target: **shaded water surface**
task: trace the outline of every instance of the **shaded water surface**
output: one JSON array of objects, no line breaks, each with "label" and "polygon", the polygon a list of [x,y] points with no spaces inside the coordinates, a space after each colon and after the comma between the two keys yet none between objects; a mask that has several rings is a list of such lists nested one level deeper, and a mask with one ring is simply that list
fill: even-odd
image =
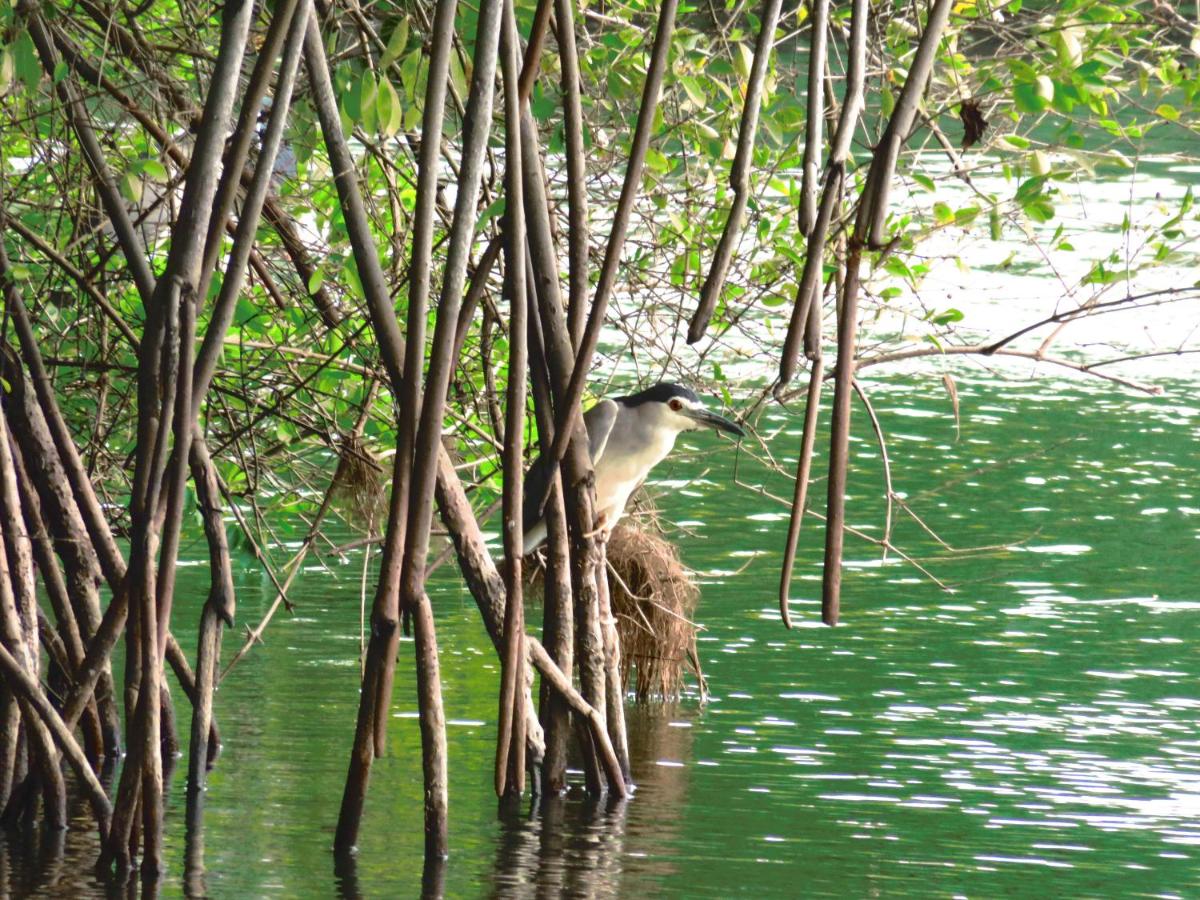
[{"label": "shaded water surface", "polygon": [[[422,873],[421,785],[410,644],[402,648],[388,755],[374,767],[358,863],[336,870],[330,850],[357,704],[360,556],[330,572],[315,567],[298,581],[295,616],[281,618],[223,685],[216,703],[225,746],[207,796],[204,873],[192,886],[216,896],[413,896],[424,888],[456,896],[611,895],[1016,895],[1195,896],[1200,887],[1200,695],[1196,687],[1200,599],[1195,568],[1200,530],[1195,464],[1200,425],[1195,383],[1178,383],[1157,400],[1093,384],[975,379],[960,372],[961,437],[939,380],[892,378],[866,383],[889,437],[897,493],[956,553],[897,510],[894,540],[953,592],[867,542],[849,539],[842,626],[819,627],[821,528],[805,526],[793,595],[794,631],[781,628],[774,599],[785,511],[753,488],[785,495],[788,482],[710,435],[690,436],[686,452],[655,472],[660,505],[703,584],[701,655],[714,695],[705,707],[690,693],[677,705],[630,712],[637,795],[625,805],[596,804],[574,794],[542,808],[498,810],[491,791],[497,663],[469,597],[453,577],[440,575],[435,597],[449,720],[453,855],[443,867]],[[99,888],[86,876],[96,851],[90,836],[71,833],[62,848],[39,846],[39,866],[26,848],[0,852],[0,889],[57,894]],[[848,520],[871,536],[883,534],[879,448],[860,421],[854,446]],[[184,890],[183,771],[177,771],[171,797],[168,896]],[[270,600],[270,585],[247,567],[241,574],[239,619],[253,624]],[[781,413],[759,424],[778,459],[792,462],[800,422]],[[200,567],[187,569],[176,629],[187,636],[204,593]]]}]

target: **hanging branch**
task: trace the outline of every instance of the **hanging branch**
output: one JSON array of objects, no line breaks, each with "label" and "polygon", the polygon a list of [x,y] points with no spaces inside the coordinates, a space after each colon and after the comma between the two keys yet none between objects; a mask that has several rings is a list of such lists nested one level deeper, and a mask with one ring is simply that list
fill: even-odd
[{"label": "hanging branch", "polygon": [[173,599],[176,566],[181,535],[183,511],[188,473],[187,465],[196,420],[192,413],[192,380],[197,298],[189,294],[181,296],[179,318],[179,368],[172,413],[173,448],[172,457],[164,477],[163,493],[165,497],[166,515],[160,539],[159,569],[156,582],[156,603],[158,668],[163,665]]},{"label": "hanging branch", "polygon": [[821,357],[817,355],[812,364],[806,402],[804,426],[796,473],[790,520],[781,569],[779,596],[780,613],[785,628],[792,628],[789,607],[789,593],[801,525],[806,505],[819,407],[824,365]]},{"label": "hanging branch", "polygon": [[[573,624],[570,539],[564,504],[560,471],[555,473],[544,513],[547,527],[547,538],[545,547],[546,573],[544,582],[543,639],[551,657],[569,682],[574,668],[574,628]],[[542,683],[540,716],[545,730],[545,748],[542,772],[545,792],[552,795],[566,790],[570,727],[570,709],[562,696]],[[534,293],[527,288],[527,328],[535,412],[541,453],[550,454],[553,442],[553,417],[552,394],[544,344]],[[603,775],[590,738],[583,742],[585,753],[583,764],[586,782],[598,793]],[[527,255],[527,287],[536,283],[532,265]]]},{"label": "hanging branch", "polygon": [[[375,715],[384,671],[393,668],[398,640],[399,618],[398,590],[407,510],[407,490],[411,457],[411,436],[406,449],[403,436],[412,434],[415,411],[402,402],[398,424],[400,438],[393,464],[392,489],[381,564],[371,615],[371,634],[365,666],[354,743],[335,836],[335,848],[339,853],[350,852],[356,843],[376,741]],[[340,113],[332,86],[324,46],[315,17],[309,17],[304,52],[313,100],[333,170],[334,178],[373,328],[394,398],[405,397],[405,347],[355,177],[354,160],[341,127]],[[437,140],[423,142],[413,234],[413,258],[409,273],[410,303],[423,303],[428,291],[436,184]],[[440,135],[455,5],[454,0],[442,0],[438,7],[425,104],[423,134]]]},{"label": "hanging branch", "polygon": [[[101,856],[102,869],[113,863],[119,873],[131,870],[136,843],[131,839],[140,808],[143,814],[142,844],[144,865],[149,873],[161,871],[161,831],[162,769],[159,736],[161,693],[161,668],[158,664],[154,553],[156,538],[154,515],[163,481],[180,358],[179,322],[180,282],[173,278],[164,283],[171,289],[160,300],[161,352],[153,371],[162,373],[161,398],[155,404],[138,407],[139,431],[148,430],[152,439],[140,444],[136,464],[144,490],[131,512],[130,560],[126,578],[127,601],[131,617],[130,627],[126,632],[126,670],[125,677],[127,754],[115,797],[112,829]],[[139,365],[139,380],[146,381],[150,365]]]},{"label": "hanging branch", "polygon": [[866,247],[878,248],[884,245],[888,192],[901,146],[907,138],[934,61],[953,0],[934,0],[926,26],[895,109],[873,156],[853,233],[850,237],[842,299],[838,314],[838,350],[831,431],[828,487],[826,540],[822,600],[822,619],[828,625],[836,624],[839,615],[845,518],[845,490],[848,464],[851,394],[854,375],[857,331],[857,310],[862,254]]},{"label": "hanging branch", "polygon": [[499,797],[522,795],[524,788],[524,697],[517,690],[525,681],[524,625],[522,584],[523,530],[523,435],[525,418],[527,354],[526,250],[521,174],[519,71],[519,41],[512,0],[503,0],[502,50],[505,135],[505,275],[510,308],[505,431],[502,456],[503,478],[502,534],[506,557],[506,598],[495,768],[495,790]]},{"label": "hanging branch", "polygon": [[[130,833],[139,797],[142,811],[143,870],[152,874],[162,870],[162,768],[159,739],[162,663],[158,649],[157,586],[153,557],[158,535],[155,519],[160,495],[167,499],[168,508],[178,517],[182,501],[173,504],[163,482],[167,461],[167,436],[178,378],[190,388],[192,347],[181,354],[179,302],[189,303],[199,280],[205,238],[213,204],[225,138],[253,14],[253,3],[226,6],[222,20],[220,48],[206,97],[192,161],[183,184],[183,192],[164,271],[149,302],[139,353],[137,388],[138,445],[130,503],[132,533],[127,602],[137,618],[128,636],[127,696],[136,697],[135,718],[128,723],[130,751],[117,793],[112,833],[101,860],[113,860],[122,871],[130,865]],[[173,489],[181,492],[187,454],[181,453],[175,470],[180,472]],[[180,420],[190,411],[190,389],[180,403]],[[188,369],[181,380],[177,368],[182,357]],[[178,522],[167,522],[167,540]]]},{"label": "hanging branch", "polygon": [[[354,177],[353,160],[340,129],[340,116],[332,91],[324,49],[315,22],[310,24],[304,49],[314,100],[333,167],[348,231],[356,248],[355,256],[381,352],[395,396],[402,396],[405,349],[373,244],[362,201]],[[380,693],[377,672],[384,667],[387,648],[399,625],[399,608],[381,605],[380,598],[386,600],[390,583],[394,600],[404,537],[405,503],[397,487],[408,475],[397,454],[382,568],[372,618],[372,628],[355,741],[335,838],[335,849],[340,853],[352,850],[357,838],[374,748],[374,714],[376,698]],[[438,462],[437,490],[440,504],[461,503],[467,510],[471,508],[446,452],[439,442],[436,451]],[[441,109],[445,96],[444,84],[447,68],[430,67],[429,86],[432,91],[442,82],[439,102],[431,105],[426,97],[426,118],[432,108]],[[429,197],[436,192],[436,154],[432,156],[424,184]],[[440,58],[439,41],[449,39],[452,30],[447,26],[434,29],[434,62]],[[453,21],[453,3],[441,3],[436,22]],[[414,248],[423,245],[420,215],[414,227]],[[431,245],[433,201],[425,232]],[[410,267],[410,305],[414,274]],[[427,292],[429,262],[424,265]],[[418,210],[422,192],[418,187]]]},{"label": "hanging branch", "polygon": [[232,619],[235,599],[231,562],[226,536],[219,484],[204,441],[197,437],[191,446],[197,500],[209,549],[210,589],[202,610],[198,633],[197,663],[195,679],[197,695],[194,699],[189,748],[186,819],[189,833],[197,832],[201,816],[207,773],[220,746],[212,739],[213,694],[218,680],[217,667],[219,660],[222,622],[229,623]]},{"label": "hanging branch", "polygon": [[[529,254],[531,297],[537,297],[538,315],[529,317],[542,338],[539,343],[556,411],[560,411],[574,356],[563,313],[559,269],[552,231],[537,129],[527,103],[523,97],[521,115],[523,189]],[[596,565],[591,467],[583,421],[574,420],[562,480],[570,543],[569,550],[575,619],[572,629],[577,646],[575,656],[581,663],[580,678],[584,698],[602,717],[604,709],[604,681],[598,607],[594,575]],[[600,764],[591,765],[585,752],[585,776],[589,793],[596,797],[604,790]],[[543,441],[556,434],[552,425],[550,432],[540,428]],[[563,577],[560,571],[555,577],[556,581]]]},{"label": "hanging branch", "polygon": [[[604,656],[595,573],[599,563],[594,537],[595,522],[591,464],[585,427],[580,416],[568,419],[571,432],[563,461],[562,478],[571,544],[572,583],[575,591],[575,619],[574,628],[579,676],[584,698],[602,717],[606,708]],[[521,135],[526,220],[541,328],[556,411],[561,415],[566,403],[573,354],[561,299],[558,264],[551,229],[536,127],[527,106],[522,109]],[[597,768],[588,779],[588,791],[597,796],[603,789]],[[627,793],[623,777],[617,782],[609,781],[609,788],[622,798]],[[554,437],[556,444],[562,437],[556,427]]]},{"label": "hanging branch", "polygon": [[[215,370],[244,280],[246,266],[256,238],[259,219],[281,145],[310,16],[311,0],[280,4],[275,13],[243,103],[242,114],[218,192],[217,208],[210,226],[201,277],[209,279],[216,260],[217,237],[232,206],[237,181],[231,176],[242,171],[256,120],[254,113],[269,83],[272,64],[286,29],[286,39],[271,111],[255,171],[241,209],[237,229],[221,287],[195,366],[194,382],[188,392],[187,424],[189,438]],[[220,481],[201,437],[181,443],[177,434],[175,455],[181,467],[189,456],[210,553],[210,591],[202,610],[198,636],[196,676],[188,770],[187,820],[190,832],[199,828],[206,775],[218,749],[212,730],[213,692],[216,688],[222,623],[232,627],[235,601],[230,562],[222,514]]]},{"label": "hanging branch", "polygon": [[[750,191],[750,171],[765,81],[774,45],[774,38],[783,0],[764,0],[760,16],[761,23],[740,121],[738,143],[730,174],[730,187],[733,192],[733,200],[706,279],[701,289],[699,302],[689,326],[687,342],[692,345],[704,336],[722,293],[736,244],[739,238]],[[810,99],[809,133],[805,156],[805,178],[808,178],[809,153],[820,154],[820,115],[817,116],[816,136],[814,141],[811,108],[813,94],[820,95],[820,81],[814,87],[810,65],[809,95]],[[817,0],[813,21],[813,56],[823,60],[825,23],[819,16],[827,16],[828,0]],[[819,58],[816,43],[818,34],[822,42]]]},{"label": "hanging branch", "polygon": [[[793,378],[802,346],[811,366],[800,452],[798,458],[791,514],[781,570],[779,600],[782,622],[790,629],[789,593],[801,525],[805,513],[824,370],[822,355],[822,313],[817,291],[824,264],[826,241],[834,210],[842,206],[845,171],[851,140],[864,105],[863,88],[865,73],[866,31],[869,8],[867,0],[855,0],[852,13],[846,88],[830,153],[819,211],[813,216],[817,187],[817,172],[823,120],[825,75],[827,51],[828,3],[824,0],[815,0],[809,66],[808,125],[799,220],[801,232],[807,239],[806,257],[795,300],[793,314],[781,355],[780,375],[774,390],[778,399],[784,386]],[[823,89],[813,91],[814,83]]]},{"label": "hanging branch", "polygon": [[886,508],[883,535],[881,540],[883,561],[887,561],[887,552],[890,546],[893,522],[893,510],[895,494],[893,487],[890,458],[888,453],[885,435],[874,408],[857,377],[853,383],[853,388],[868,415],[879,446],[883,468]]},{"label": "hanging branch", "polygon": [[[476,220],[481,175],[491,127],[493,95],[503,0],[488,0],[480,7],[471,86],[464,123],[463,151],[450,235],[415,447],[401,579],[401,606],[412,613],[417,661],[418,708],[422,739],[422,758],[425,783],[425,856],[440,857],[448,853],[447,826],[448,804],[445,737],[438,658],[431,604],[425,592],[425,571],[433,512],[433,499],[446,397],[454,364],[451,355]],[[381,680],[380,705],[390,702],[389,680]],[[409,343],[408,352],[414,356],[420,349]],[[390,680],[391,666],[384,675]]]},{"label": "hanging branch", "polygon": [[[422,371],[424,367],[435,209],[438,191],[439,155],[449,74],[449,61],[455,34],[456,0],[438,0],[434,19],[422,123],[415,205],[412,220],[412,252],[408,271],[409,289],[405,350],[397,351],[396,358],[403,361],[403,379],[392,386],[398,404],[397,441],[392,490],[392,502],[372,623],[387,629],[380,662],[373,670],[369,651],[367,672],[378,679],[369,686],[374,709],[369,712],[375,756],[383,755],[386,744],[387,709],[391,702],[392,684],[400,631],[391,623],[399,618],[403,557],[407,550],[407,529],[412,520],[410,485],[414,474],[415,448],[422,403]],[[375,253],[373,242],[354,253]],[[347,151],[347,172],[353,172]],[[379,292],[380,299],[388,299],[387,291]],[[369,230],[364,229],[363,238],[369,238]],[[381,316],[372,312],[373,322]]]}]

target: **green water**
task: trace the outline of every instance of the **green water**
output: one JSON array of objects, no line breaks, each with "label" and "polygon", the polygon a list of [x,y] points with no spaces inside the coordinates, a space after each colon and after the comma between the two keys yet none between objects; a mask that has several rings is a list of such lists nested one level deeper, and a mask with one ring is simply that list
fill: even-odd
[{"label": "green water", "polygon": [[[783,630],[775,605],[779,550],[787,524],[782,508],[745,485],[786,494],[786,480],[710,434],[688,436],[684,450],[656,471],[654,488],[667,521],[690,523],[679,541],[703,584],[701,658],[714,696],[704,707],[691,692],[678,705],[630,711],[636,795],[624,805],[597,805],[577,796],[550,802],[538,812],[498,810],[491,790],[497,664],[472,602],[447,569],[434,590],[449,725],[453,856],[425,884],[448,895],[911,896],[1195,896],[1200,889],[1200,696],[1195,687],[1200,594],[1195,573],[1200,525],[1195,466],[1200,410],[1192,405],[1197,382],[1171,382],[1167,397],[1149,398],[1101,384],[1045,380],[1032,383],[959,375],[963,428],[958,439],[940,379],[892,376],[866,382],[888,435],[897,492],[953,548],[991,548],[952,554],[898,513],[895,542],[952,589],[949,593],[894,556],[882,564],[876,546],[850,538],[841,626],[818,626],[820,527],[805,528],[793,594],[794,631]],[[216,706],[226,748],[211,779],[206,810],[204,890],[213,896],[415,896],[422,888],[421,784],[410,643],[402,647],[388,754],[374,766],[359,856],[354,870],[335,871],[331,846],[357,704],[360,556],[330,571],[313,566],[292,590],[297,612],[279,619],[221,687]],[[12,893],[88,893],[95,846],[87,828],[71,835],[55,869],[32,874],[28,852],[0,853],[0,874]],[[878,537],[883,513],[879,451],[859,417],[848,506],[851,524]],[[177,770],[170,799],[167,895],[184,891],[183,775]],[[800,418],[774,411],[758,424],[781,463],[793,460]],[[247,569],[239,577],[239,623],[255,623],[272,597],[268,582]],[[187,646],[203,588],[203,567],[187,568],[175,627]]]}]

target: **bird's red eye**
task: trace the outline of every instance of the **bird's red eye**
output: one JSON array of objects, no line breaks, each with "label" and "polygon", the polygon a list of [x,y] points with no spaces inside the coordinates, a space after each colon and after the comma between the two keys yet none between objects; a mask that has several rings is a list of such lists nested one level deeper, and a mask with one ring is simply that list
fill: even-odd
[{"label": "bird's red eye", "polygon": [[668,404],[670,408],[674,411],[678,412],[682,409],[683,405],[681,401],[677,399],[671,399]]}]

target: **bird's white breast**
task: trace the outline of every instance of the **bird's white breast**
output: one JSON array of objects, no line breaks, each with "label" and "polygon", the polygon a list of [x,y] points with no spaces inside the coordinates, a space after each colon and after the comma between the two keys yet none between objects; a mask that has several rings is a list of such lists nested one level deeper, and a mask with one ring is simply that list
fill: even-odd
[{"label": "bird's white breast", "polygon": [[[677,433],[670,429],[655,428],[651,418],[653,411],[648,406],[634,409],[633,414],[619,418],[599,460],[594,464],[597,512],[605,517],[605,526],[610,529],[623,515],[625,506],[632,492],[645,480],[651,469],[669,454],[673,447]],[[620,452],[613,452],[614,448],[620,448]]]}]

